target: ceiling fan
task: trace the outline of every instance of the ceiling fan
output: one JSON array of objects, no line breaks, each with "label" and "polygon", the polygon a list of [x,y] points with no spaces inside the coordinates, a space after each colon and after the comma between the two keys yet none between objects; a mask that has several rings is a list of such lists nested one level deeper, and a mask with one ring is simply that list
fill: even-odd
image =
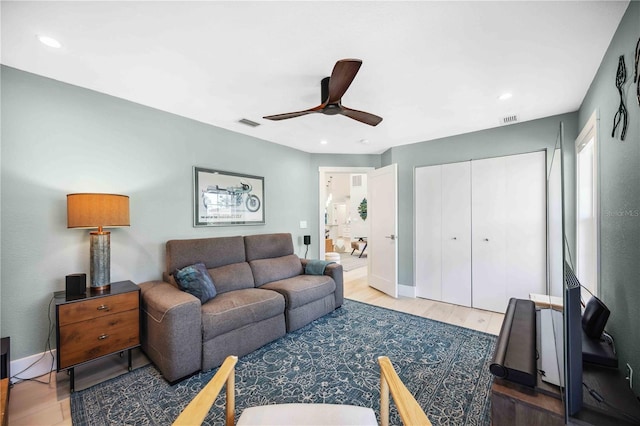
[{"label": "ceiling fan", "polygon": [[342,105],[341,99],[344,94],[354,79],[362,63],[360,59],[343,59],[336,62],[330,77],[324,78],[321,82],[321,104],[313,108],[301,111],[287,113],[267,116],[262,118],[277,121],[297,117],[313,113],[322,113],[328,115],[333,115],[340,114],[369,125],[375,126],[381,122],[382,118],[373,114],[348,108]]}]

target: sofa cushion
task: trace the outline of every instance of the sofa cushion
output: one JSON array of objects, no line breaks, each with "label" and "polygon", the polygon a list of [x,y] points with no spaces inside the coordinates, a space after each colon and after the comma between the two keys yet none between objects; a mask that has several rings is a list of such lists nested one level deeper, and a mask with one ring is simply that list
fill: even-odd
[{"label": "sofa cushion", "polygon": [[264,259],[275,258],[290,255],[294,253],[293,241],[290,233],[280,233],[276,234],[264,234],[245,236],[244,241],[246,252],[246,260],[250,261],[258,259]]},{"label": "sofa cushion", "polygon": [[295,277],[272,282],[264,285],[260,288],[276,291],[285,297],[286,307],[289,310],[295,309],[299,307],[322,298],[335,292],[336,285],[333,279],[324,275],[300,275]]},{"label": "sofa cushion", "polygon": [[218,267],[208,270],[214,282],[218,293],[225,293],[229,291],[251,288],[255,287],[252,271],[248,263],[245,262],[241,262]]},{"label": "sofa cushion", "polygon": [[283,296],[277,292],[261,289],[251,288],[220,294],[215,298],[202,305],[202,324],[203,340],[207,341],[226,332],[282,314],[285,308],[285,302]]},{"label": "sofa cushion", "polygon": [[242,262],[246,261],[245,253],[244,240],[242,236],[234,237],[221,237],[198,239],[176,240],[171,240],[166,243],[166,272],[170,273],[176,269],[200,262],[204,263],[208,269],[214,268],[229,264]]},{"label": "sofa cushion", "polygon": [[259,287],[267,283],[292,277],[302,274],[303,272],[302,264],[300,260],[294,253],[290,255],[276,258],[266,259],[259,259],[250,261],[249,264],[251,268],[256,286]]},{"label": "sofa cushion", "polygon": [[173,275],[180,289],[189,293],[198,298],[202,304],[215,297],[217,293],[212,279],[203,263],[197,263],[174,271]]}]

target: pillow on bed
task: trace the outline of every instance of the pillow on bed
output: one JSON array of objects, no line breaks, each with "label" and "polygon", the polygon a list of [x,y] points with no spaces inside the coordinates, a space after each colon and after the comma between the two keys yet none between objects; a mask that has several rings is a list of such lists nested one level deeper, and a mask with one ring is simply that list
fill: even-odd
[{"label": "pillow on bed", "polygon": [[191,294],[199,299],[202,304],[215,297],[217,293],[212,279],[206,267],[203,263],[195,263],[197,264],[187,266],[181,269],[177,269],[172,273],[180,289]]}]

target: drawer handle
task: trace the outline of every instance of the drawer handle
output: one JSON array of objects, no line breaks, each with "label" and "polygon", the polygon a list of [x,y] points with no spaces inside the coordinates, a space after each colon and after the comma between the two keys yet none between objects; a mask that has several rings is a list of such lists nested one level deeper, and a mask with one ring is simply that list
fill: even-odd
[{"label": "drawer handle", "polygon": [[102,311],[109,311],[109,307],[106,305],[101,305],[97,307],[97,310]]},{"label": "drawer handle", "polygon": [[104,335],[100,335],[98,338],[98,340],[103,340],[109,337],[109,335],[107,334],[102,334]]}]

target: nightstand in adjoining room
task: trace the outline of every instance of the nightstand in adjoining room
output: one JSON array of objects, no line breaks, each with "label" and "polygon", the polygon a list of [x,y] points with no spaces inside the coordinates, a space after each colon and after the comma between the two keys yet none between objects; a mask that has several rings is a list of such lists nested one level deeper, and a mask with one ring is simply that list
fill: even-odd
[{"label": "nightstand in adjoining room", "polygon": [[109,290],[98,292],[87,290],[87,295],[67,297],[64,291],[55,293],[56,317],[57,371],[68,370],[70,377],[70,391],[74,393],[74,367],[79,365],[111,354],[128,352],[128,370],[132,370],[131,349],[140,346],[140,288],[131,281],[111,283]]}]

